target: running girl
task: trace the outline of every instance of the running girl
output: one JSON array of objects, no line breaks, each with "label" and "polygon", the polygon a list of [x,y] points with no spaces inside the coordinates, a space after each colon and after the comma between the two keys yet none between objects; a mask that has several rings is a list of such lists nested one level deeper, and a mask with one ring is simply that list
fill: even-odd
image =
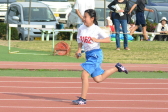
[{"label": "running girl", "polygon": [[81,64],[81,65],[83,68],[84,69],[81,75],[82,85],[81,97],[79,97],[79,99],[73,101],[72,100],[73,104],[78,105],[86,104],[86,98],[88,90],[89,84],[88,80],[89,76],[91,76],[95,82],[99,83],[106,79],[109,76],[118,71],[119,72],[125,72],[127,75],[128,71],[119,63],[118,63],[112,68],[108,70],[104,70],[101,68],[101,64],[103,60],[103,53],[101,49],[100,48],[100,43],[107,43],[111,42],[110,39],[110,37],[106,35],[106,33],[101,30],[97,25],[98,25],[96,17],[96,13],[95,10],[91,9],[89,9],[85,11],[84,16],[84,25],[81,26],[78,30],[77,39],[78,45],[78,49],[76,53],[76,57],[78,58],[81,57],[77,54],[81,53],[81,48],[83,44],[86,55],[86,62]]}]

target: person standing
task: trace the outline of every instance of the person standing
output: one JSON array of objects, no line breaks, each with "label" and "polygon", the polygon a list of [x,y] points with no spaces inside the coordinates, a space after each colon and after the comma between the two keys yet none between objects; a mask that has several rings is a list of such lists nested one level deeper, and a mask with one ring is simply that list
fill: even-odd
[{"label": "person standing", "polygon": [[108,77],[114,73],[118,71],[119,72],[124,72],[128,75],[128,71],[119,63],[116,64],[115,67],[111,67],[111,68],[107,70],[103,70],[101,67],[101,64],[103,60],[103,52],[100,48],[100,43],[109,43],[111,42],[110,38],[101,28],[97,26],[96,11],[92,9],[89,9],[85,11],[83,20],[84,24],[78,29],[77,39],[78,45],[78,49],[76,53],[75,52],[76,58],[80,58],[79,53],[81,53],[81,48],[83,44],[85,50],[86,62],[82,63],[81,65],[83,69],[83,71],[81,75],[82,85],[81,97],[78,98],[80,99],[74,100],[71,102],[76,105],[81,105],[86,104],[86,98],[88,90],[89,84],[89,76],[91,76],[92,77],[94,81],[98,83],[103,81]]},{"label": "person standing", "polygon": [[[114,17],[112,18],[114,18],[114,22],[116,34],[116,50],[120,50],[120,23],[121,25],[124,38],[124,49],[126,50],[130,50],[128,47],[128,42],[127,27],[127,12],[128,14],[130,7],[129,9],[129,4],[128,0],[115,0],[109,4],[108,7],[110,9],[114,11],[115,13]],[[119,6],[120,8],[120,10],[116,10],[118,9],[111,6],[116,6],[114,7]]]},{"label": "person standing", "polygon": [[146,0],[137,0],[136,2],[132,7],[128,13],[128,14],[132,14],[131,13],[135,8],[136,7],[137,7],[136,14],[136,25],[133,30],[131,30],[130,34],[131,36],[134,32],[134,31],[138,29],[139,25],[143,26],[142,27],[142,29],[143,35],[145,40],[148,41],[148,37],[146,31],[146,23],[144,13],[144,11],[155,12],[153,10],[145,8],[145,4]]},{"label": "person standing", "polygon": [[85,10],[90,9],[95,9],[95,0],[76,0],[74,7],[74,8],[76,11],[76,13],[79,17],[77,21],[77,28],[79,28],[83,23],[83,18]]}]

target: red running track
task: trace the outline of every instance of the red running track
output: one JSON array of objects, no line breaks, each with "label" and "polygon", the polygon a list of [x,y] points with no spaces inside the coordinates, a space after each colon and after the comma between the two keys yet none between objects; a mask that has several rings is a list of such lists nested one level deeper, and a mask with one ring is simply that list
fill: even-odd
[{"label": "red running track", "polygon": [[[0,61],[0,68],[3,69],[49,69],[66,70],[82,70],[82,67],[79,65],[82,63],[69,63],[53,62],[12,62]],[[163,71],[168,72],[168,64],[122,64],[130,71]],[[110,68],[115,66],[115,64],[113,63],[103,63],[102,66],[102,68],[106,70],[106,69],[110,69]]]},{"label": "red running track", "polygon": [[76,96],[80,96],[81,84],[80,78],[63,78],[29,77],[0,77],[0,112],[168,112],[168,79],[122,79],[110,78],[101,83],[96,83],[91,79],[89,79],[90,85],[87,100],[88,100],[87,105],[72,105],[71,102],[72,100],[76,99]]}]

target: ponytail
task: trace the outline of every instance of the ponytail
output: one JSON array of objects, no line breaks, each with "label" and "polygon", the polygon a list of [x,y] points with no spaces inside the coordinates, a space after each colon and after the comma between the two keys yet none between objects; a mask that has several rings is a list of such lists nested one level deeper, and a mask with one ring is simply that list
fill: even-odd
[{"label": "ponytail", "polygon": [[94,21],[93,21],[95,25],[98,25],[96,13],[96,11],[92,9],[87,9],[89,10],[84,10],[86,11],[84,12],[89,14],[91,18],[94,17]]}]

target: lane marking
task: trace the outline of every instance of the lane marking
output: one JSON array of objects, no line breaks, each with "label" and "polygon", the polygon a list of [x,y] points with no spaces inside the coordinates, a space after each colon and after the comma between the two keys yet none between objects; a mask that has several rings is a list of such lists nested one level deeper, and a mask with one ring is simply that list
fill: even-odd
[{"label": "lane marking", "polygon": [[[168,100],[88,100],[86,101],[91,101],[96,102],[94,101],[101,102],[162,102],[167,103],[168,101]],[[52,99],[48,98],[49,99],[0,99],[0,101],[73,101],[71,100],[59,100],[56,98],[54,99],[53,97]]]},{"label": "lane marking", "polygon": [[[54,88],[61,89],[79,89],[82,87],[31,87],[17,86],[0,86],[0,88],[19,88],[32,89],[50,89],[48,88],[52,89]],[[120,89],[124,90],[128,90],[133,89],[133,90],[138,89],[136,90],[141,90],[148,89],[146,90],[152,89],[157,90],[155,89],[159,90],[157,89],[161,90],[160,89],[166,90],[164,89],[168,89],[168,88],[113,88],[99,87],[90,87],[88,88],[97,89],[115,89],[120,90]]]},{"label": "lane marking", "polygon": [[19,109],[17,108],[24,109],[136,109],[140,110],[138,109],[147,110],[145,109],[150,110],[152,110],[150,109],[155,110],[167,110],[168,108],[162,108],[148,107],[41,107],[27,106],[0,106],[0,108],[15,108]]},{"label": "lane marking", "polygon": [[[0,81],[0,83],[73,83],[71,84],[76,83],[82,83],[80,82],[56,82],[42,81]],[[149,84],[155,85],[166,84],[167,86],[168,83],[131,83],[117,82],[102,82],[102,84],[105,83],[120,84],[139,84],[137,85],[142,84],[148,84],[151,85]],[[97,83],[95,82],[88,82],[91,83]]]},{"label": "lane marking", "polygon": [[[30,95],[36,95],[34,94],[41,95],[53,95],[51,94],[58,95],[79,95],[82,93],[26,93],[12,92],[0,92],[0,94],[16,95],[23,95],[21,94]],[[128,94],[130,93],[126,94],[128,93],[122,94],[124,93],[120,94],[122,93],[88,93],[86,94],[97,95],[122,95],[127,96],[128,95],[137,96],[142,95],[140,96],[144,95],[142,96],[148,96],[146,95],[151,96],[168,96],[168,94]]]},{"label": "lane marking", "polygon": [[[12,76],[13,77],[9,76],[0,76],[0,78],[22,78],[35,79],[39,78],[40,79],[47,79],[45,78],[50,79],[60,79],[58,78],[65,79],[69,79],[67,78],[74,79],[72,78],[77,79],[81,78],[79,77],[26,77]],[[116,80],[114,79],[119,80],[124,80],[122,79],[127,80],[133,79],[138,80],[168,80],[168,79],[152,78],[108,78],[105,80]],[[88,78],[91,79],[93,78]]]}]

